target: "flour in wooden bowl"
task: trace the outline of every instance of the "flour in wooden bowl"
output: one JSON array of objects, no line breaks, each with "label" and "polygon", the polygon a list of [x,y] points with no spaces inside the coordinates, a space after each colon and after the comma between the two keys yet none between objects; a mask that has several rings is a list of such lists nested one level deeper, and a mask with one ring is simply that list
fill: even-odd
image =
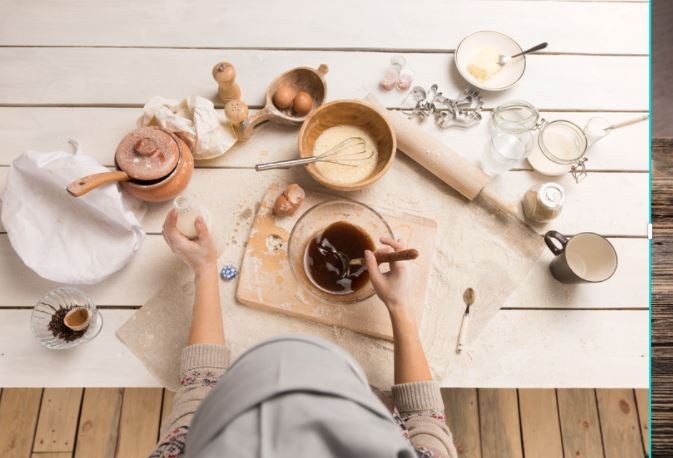
[{"label": "flour in wooden bowl", "polygon": [[[376,144],[370,135],[364,130],[358,127],[350,125],[338,125],[327,129],[321,133],[314,143],[313,156],[319,156],[347,139],[357,137],[364,139],[364,153],[361,146],[355,148],[351,147],[343,151],[339,157],[339,163],[320,161],[315,163],[316,170],[327,180],[335,184],[351,184],[359,182],[369,177],[377,167],[378,155]],[[352,159],[355,155],[358,159]]]}]

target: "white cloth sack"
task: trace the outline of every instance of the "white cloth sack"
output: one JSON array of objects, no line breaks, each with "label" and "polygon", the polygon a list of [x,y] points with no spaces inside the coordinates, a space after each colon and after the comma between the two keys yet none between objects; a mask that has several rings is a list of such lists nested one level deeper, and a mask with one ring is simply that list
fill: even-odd
[{"label": "white cloth sack", "polygon": [[143,109],[143,115],[139,118],[137,123],[138,127],[156,125],[181,137],[189,146],[196,160],[212,159],[225,153],[236,143],[237,139],[228,121],[216,113],[214,105],[211,101],[199,96],[192,96],[181,101],[159,97],[154,97],[147,102]]},{"label": "white cloth sack", "polygon": [[12,246],[24,263],[42,277],[56,282],[70,284],[90,284],[97,283],[126,265],[140,246],[145,234],[138,218],[142,218],[146,208],[144,203],[122,192],[117,185],[102,186],[81,197],[73,197],[65,190],[69,183],[90,174],[108,171],[92,157],[83,154],[75,153],[59,151],[47,153],[28,151],[16,159],[11,165],[2,199],[2,209],[1,218]]}]

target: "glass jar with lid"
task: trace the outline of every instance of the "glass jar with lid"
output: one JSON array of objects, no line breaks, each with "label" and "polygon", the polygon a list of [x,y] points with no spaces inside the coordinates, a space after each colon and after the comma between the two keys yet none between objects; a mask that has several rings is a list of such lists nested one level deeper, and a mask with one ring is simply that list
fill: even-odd
[{"label": "glass jar with lid", "polygon": [[539,112],[533,105],[526,101],[520,100],[514,100],[500,105],[493,110],[490,126],[492,133],[497,130],[516,134],[528,131],[533,131],[537,129],[542,121]]}]

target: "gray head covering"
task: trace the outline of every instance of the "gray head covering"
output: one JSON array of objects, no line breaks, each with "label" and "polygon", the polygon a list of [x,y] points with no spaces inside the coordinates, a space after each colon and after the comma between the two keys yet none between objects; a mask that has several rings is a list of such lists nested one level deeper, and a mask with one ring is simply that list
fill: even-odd
[{"label": "gray head covering", "polygon": [[350,355],[338,347],[324,340],[312,337],[284,337],[264,342],[247,351],[228,370],[199,407],[191,424],[186,447],[186,457],[206,458],[235,457],[239,458],[256,457],[272,458],[321,457],[412,458],[415,453],[384,405],[371,391],[363,371]]}]

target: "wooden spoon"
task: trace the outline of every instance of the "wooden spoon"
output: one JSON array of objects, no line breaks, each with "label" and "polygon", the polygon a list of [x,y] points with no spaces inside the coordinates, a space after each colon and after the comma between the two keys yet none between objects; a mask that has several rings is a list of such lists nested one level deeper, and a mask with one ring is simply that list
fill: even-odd
[{"label": "wooden spoon", "polygon": [[[419,254],[418,250],[414,249],[404,249],[406,250],[395,251],[397,252],[375,254],[376,260],[378,264],[394,262],[398,261],[411,260],[416,259]],[[348,266],[358,266],[364,264],[364,258],[354,258],[349,261]]]}]

